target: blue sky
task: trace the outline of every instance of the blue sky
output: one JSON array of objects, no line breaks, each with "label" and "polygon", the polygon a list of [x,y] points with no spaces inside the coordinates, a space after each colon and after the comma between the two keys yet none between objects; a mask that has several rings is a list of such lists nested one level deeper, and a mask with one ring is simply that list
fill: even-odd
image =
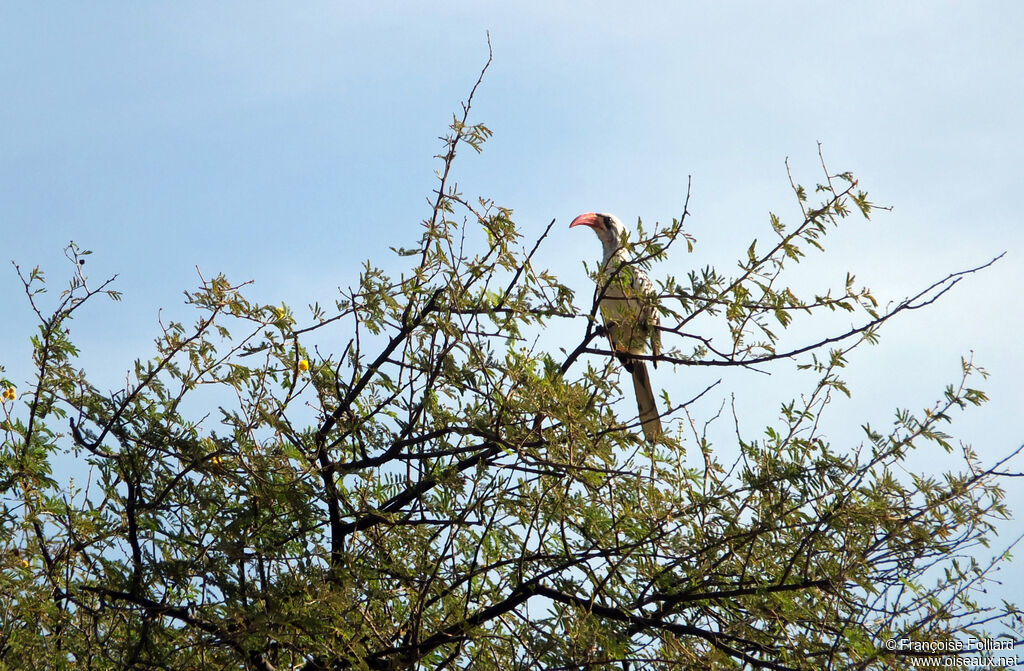
[{"label": "blue sky", "polygon": [[[768,211],[795,218],[783,160],[806,185],[819,179],[817,141],[833,170],[853,170],[876,203],[893,206],[867,222],[852,220],[829,240],[829,257],[812,257],[797,275],[805,282],[837,282],[850,270],[884,302],[900,299],[938,278],[1008,252],[1002,263],[962,283],[936,307],[914,313],[884,332],[881,346],[856,352],[848,377],[855,397],[833,408],[832,442],[858,444],[863,421],[887,427],[894,407],[924,408],[957,376],[960,356],[970,352],[992,375],[984,387],[993,401],[958,420],[951,431],[992,461],[1020,444],[1024,370],[1018,342],[1024,321],[1014,303],[1022,288],[1021,176],[1024,6],[1019,3],[651,3],[636,9],[620,3],[353,3],[5,3],[0,13],[0,260],[45,267],[54,283],[63,282],[62,249],[69,239],[96,252],[86,265],[93,280],[118,273],[124,304],[97,304],[75,322],[85,367],[114,385],[157,334],[157,312],[183,319],[182,291],[197,285],[196,269],[255,281],[252,296],[302,307],[354,281],[363,258],[390,265],[387,247],[414,242],[426,210],[442,133],[485,62],[489,29],[495,61],[478,93],[474,117],[496,132],[481,156],[464,153],[457,174],[462,191],[511,207],[528,237],[559,220],[541,260],[586,297],[590,289],[580,261],[599,255],[596,239],[566,228],[573,215],[590,210],[616,212],[625,222],[667,220],[681,211],[688,175],[693,177],[690,229],[698,249],[657,270],[664,275],[714,263],[727,270],[755,236],[767,239]],[[13,380],[26,380],[32,318],[12,269],[0,270],[0,362]],[[799,391],[783,366],[772,376],[728,378],[750,412],[752,433],[775,417],[778,403]],[[681,398],[714,377],[707,371],[658,371],[655,381]],[[1017,520],[1004,528],[1004,542],[1024,531]],[[1019,577],[996,597],[1024,593]],[[1014,491],[1010,499],[1024,515],[1024,497]]]}]

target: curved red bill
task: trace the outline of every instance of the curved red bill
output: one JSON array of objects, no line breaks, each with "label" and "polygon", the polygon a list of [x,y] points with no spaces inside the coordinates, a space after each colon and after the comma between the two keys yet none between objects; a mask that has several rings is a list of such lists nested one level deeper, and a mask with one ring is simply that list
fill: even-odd
[{"label": "curved red bill", "polygon": [[599,216],[595,213],[585,213],[576,217],[570,224],[570,228],[576,226],[581,225],[593,227],[597,227],[599,224]]}]

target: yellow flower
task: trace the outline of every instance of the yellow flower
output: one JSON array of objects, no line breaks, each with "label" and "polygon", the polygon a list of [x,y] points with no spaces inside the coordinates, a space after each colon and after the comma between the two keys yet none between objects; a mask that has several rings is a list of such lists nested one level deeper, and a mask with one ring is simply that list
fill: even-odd
[{"label": "yellow flower", "polygon": [[4,400],[15,400],[17,397],[16,389],[12,386],[5,390],[4,390],[2,395]]},{"label": "yellow flower", "polygon": [[303,359],[299,362],[298,366],[299,370],[304,372],[308,370],[310,366],[308,360],[304,359]]},{"label": "yellow flower", "polygon": [[213,456],[210,460],[213,465],[217,465],[218,466],[222,463],[222,459],[218,456]]}]

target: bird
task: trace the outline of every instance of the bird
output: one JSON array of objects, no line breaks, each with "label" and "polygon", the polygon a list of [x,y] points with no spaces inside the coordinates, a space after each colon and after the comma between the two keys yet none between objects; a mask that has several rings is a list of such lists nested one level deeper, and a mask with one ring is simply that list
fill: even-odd
[{"label": "bird", "polygon": [[648,442],[655,442],[662,435],[662,426],[645,360],[634,358],[649,351],[656,356],[660,351],[660,319],[657,307],[657,293],[652,282],[643,270],[629,261],[626,250],[627,230],[620,220],[612,214],[591,212],[579,215],[570,223],[570,227],[587,226],[593,229],[603,246],[603,258],[598,280],[598,304],[604,323],[604,330],[620,363],[632,376],[639,417],[644,435]]}]

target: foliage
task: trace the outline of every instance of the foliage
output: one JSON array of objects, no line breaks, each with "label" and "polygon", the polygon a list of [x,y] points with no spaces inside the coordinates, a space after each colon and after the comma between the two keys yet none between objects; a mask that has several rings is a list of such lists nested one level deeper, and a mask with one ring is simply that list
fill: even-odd
[{"label": "foliage", "polygon": [[[394,250],[410,264],[397,278],[369,263],[330,309],[314,304],[304,326],[287,306],[258,305],[221,275],[205,281],[186,298],[199,314],[194,324],[162,323],[153,358],[137,360],[125,387],[111,394],[95,387],[80,367],[70,332],[72,315],[109,284],[90,289],[74,245],[68,249],[76,274],[51,311],[42,310],[44,276],[37,268],[21,278],[40,325],[33,343],[34,380],[3,402],[0,668],[187,669],[607,668],[702,668],[843,669],[910,668],[904,652],[885,649],[886,639],[941,641],[973,634],[1000,616],[974,603],[990,569],[969,554],[992,537],[994,522],[1006,517],[999,464],[986,467],[965,447],[961,472],[901,476],[912,450],[955,449],[942,428],[954,411],[986,400],[969,380],[983,371],[965,359],[959,380],[923,412],[900,411],[890,432],[864,425],[865,439],[828,443],[818,422],[834,391],[849,393],[840,376],[850,350],[875,340],[888,319],[932,302],[974,269],[951,275],[886,311],[848,275],[842,288],[802,298],[782,281],[784,272],[853,212],[868,217],[873,206],[849,173],[829,174],[812,196],[794,183],[803,218],[793,226],[771,215],[772,242],[746,245],[734,275],[707,268],[660,283],[664,350],[657,358],[681,367],[766,365],[794,360],[817,380],[799,400],[786,401],[763,437],[718,449],[688,401],[666,407],[681,428],[652,445],[638,438],[636,419],[616,414],[620,371],[597,333],[596,298],[580,309],[572,290],[533,261],[549,230],[525,246],[510,210],[483,199],[471,203],[452,186],[451,169],[460,146],[479,148],[491,131],[469,121],[471,95],[445,142],[437,194],[417,245]],[[787,350],[778,344],[796,315],[848,311],[861,325]],[[648,267],[666,260],[678,239],[692,245],[681,217],[648,233],[640,226],[630,262]],[[555,321],[570,324],[581,337],[559,354],[543,349],[541,333]],[[189,401],[209,389],[231,392],[215,413],[196,413]],[[322,334],[347,334],[342,353],[325,356],[313,345]],[[54,473],[69,462],[88,475],[84,483]]]}]

